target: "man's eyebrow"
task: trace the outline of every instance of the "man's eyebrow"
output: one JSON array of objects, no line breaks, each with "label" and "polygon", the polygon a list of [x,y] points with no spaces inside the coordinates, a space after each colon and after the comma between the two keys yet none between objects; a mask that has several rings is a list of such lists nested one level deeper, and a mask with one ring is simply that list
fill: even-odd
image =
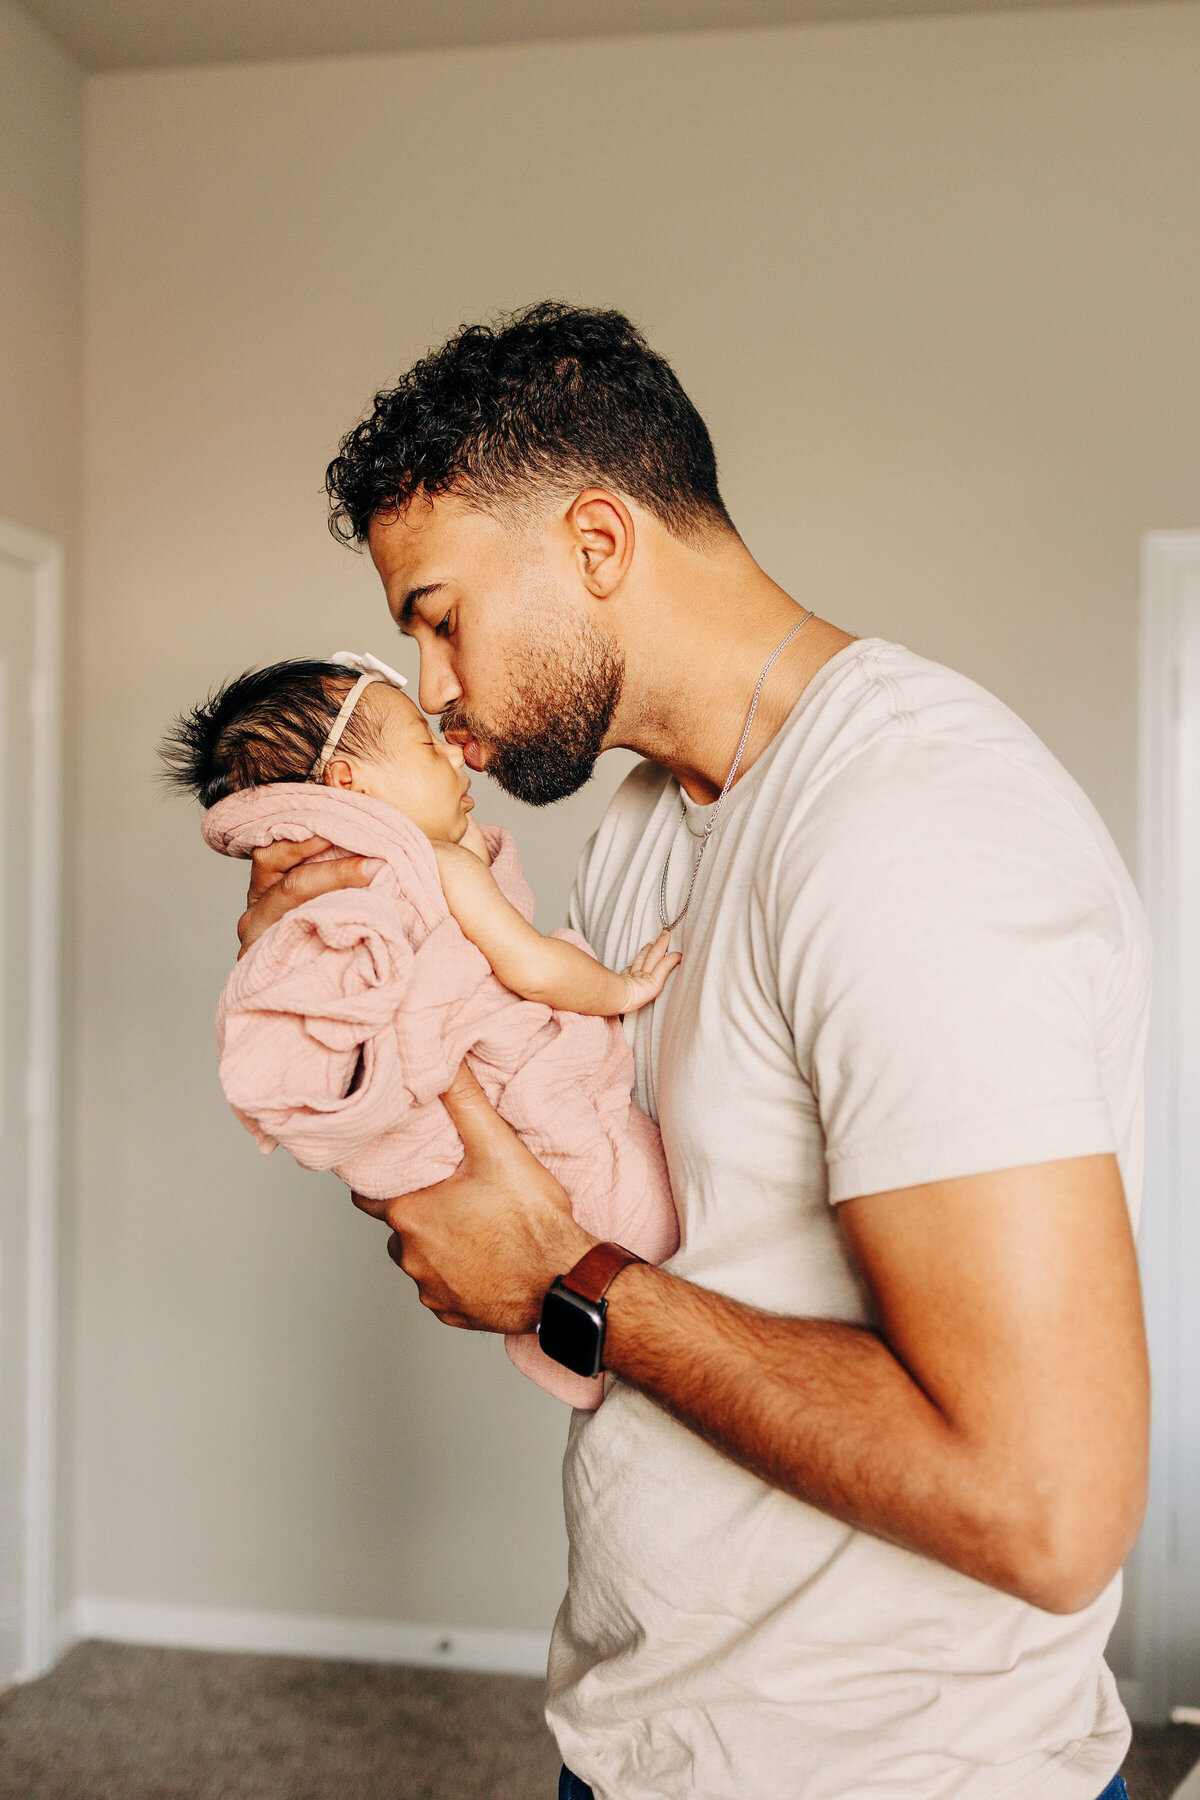
[{"label": "man's eyebrow", "polygon": [[397,621],[399,628],[403,633],[411,624],[416,603],[429,595],[442,589],[446,584],[439,581],[413,587],[406,594]]}]

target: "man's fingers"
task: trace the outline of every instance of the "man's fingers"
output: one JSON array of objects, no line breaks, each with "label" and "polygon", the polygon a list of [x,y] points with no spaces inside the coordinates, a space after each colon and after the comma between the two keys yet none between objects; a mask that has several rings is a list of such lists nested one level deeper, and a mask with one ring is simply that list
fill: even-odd
[{"label": "man's fingers", "polygon": [[393,1232],[389,1238],[387,1248],[390,1259],[417,1285],[420,1303],[445,1325],[460,1329],[472,1329],[472,1323],[468,1317],[448,1305],[425,1288],[412,1270],[405,1268],[403,1239],[399,1232]]},{"label": "man's fingers", "polygon": [[378,859],[348,856],[320,862],[301,862],[285,872],[273,889],[264,899],[263,904],[268,904],[280,889],[291,898],[293,905],[327,892],[368,885],[384,864]]},{"label": "man's fingers", "polygon": [[460,1066],[450,1086],[440,1097],[459,1133],[467,1156],[477,1160],[486,1156],[490,1148],[502,1141],[516,1139],[516,1135],[495,1110],[465,1060]]},{"label": "man's fingers", "polygon": [[387,1199],[374,1199],[352,1192],[351,1199],[356,1208],[381,1221],[386,1220],[386,1211],[389,1203]]},{"label": "man's fingers", "polygon": [[428,1200],[433,1190],[424,1189],[393,1197],[376,1199],[351,1192],[352,1203],[361,1211],[382,1222],[388,1223],[394,1233],[399,1234],[409,1220],[415,1221],[419,1219],[421,1206]]},{"label": "man's fingers", "polygon": [[248,893],[248,905],[252,906],[292,867],[329,849],[331,844],[323,838],[315,837],[297,843],[280,841],[253,851],[252,870]]},{"label": "man's fingers", "polygon": [[460,1064],[449,1086],[440,1097],[453,1114],[455,1107],[464,1104],[468,1106],[480,1100],[488,1104],[481,1086],[465,1059]]},{"label": "man's fingers", "polygon": [[378,858],[344,857],[321,862],[296,862],[277,878],[247,910],[237,923],[242,955],[273,924],[296,907],[325,893],[342,889],[367,886],[384,865]]}]

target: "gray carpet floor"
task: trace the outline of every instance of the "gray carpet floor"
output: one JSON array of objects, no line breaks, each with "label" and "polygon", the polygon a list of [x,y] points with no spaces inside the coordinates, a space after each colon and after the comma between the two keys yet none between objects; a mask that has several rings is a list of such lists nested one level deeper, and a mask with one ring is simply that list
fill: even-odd
[{"label": "gray carpet floor", "polygon": [[[542,1683],[534,1680],[392,1666],[119,1646],[91,1641],[75,1648],[51,1674],[0,1699],[0,1800],[554,1800],[559,1763],[542,1718]],[[1200,1731],[1184,1727],[1139,1728],[1125,1774],[1134,1800],[1165,1800],[1200,1756]]]},{"label": "gray carpet floor", "polygon": [[560,1765],[542,1717],[543,1685],[536,1680],[383,1665],[145,1648],[91,1642],[78,1645],[45,1679],[11,1691],[0,1711],[0,1797],[19,1800],[553,1800]]}]

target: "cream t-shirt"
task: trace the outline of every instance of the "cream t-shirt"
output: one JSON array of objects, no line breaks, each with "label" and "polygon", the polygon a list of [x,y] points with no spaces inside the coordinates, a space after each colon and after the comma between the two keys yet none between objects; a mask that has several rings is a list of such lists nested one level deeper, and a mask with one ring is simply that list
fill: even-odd
[{"label": "cream t-shirt", "polygon": [[[728,794],[676,942],[685,958],[656,1004],[628,1018],[639,1104],[659,1119],[682,1225],[682,1246],[668,1266],[692,1282],[779,1313],[870,1323],[873,1311],[837,1228],[836,1203],[861,1194],[1057,1158],[1116,1151],[1136,1218],[1143,1152],[1142,1068],[1148,997],[1148,939],[1138,898],[1105,829],[1080,789],[1014,714],[970,681],[879,639],[852,643],[819,671],[770,745]],[[1056,1617],[820,1514],[740,1468],[612,1376],[600,1411],[574,1414],[564,1468],[570,1579],[551,1647],[548,1717],[566,1763],[605,1800],[1095,1800],[1121,1763],[1130,1729],[1101,1654],[1119,1605],[1119,1578],[1085,1612]],[[670,848],[670,916],[681,904],[708,809],[688,801],[667,771],[647,761],[629,775],[582,859],[570,917],[609,966],[623,967],[656,931],[660,871]]]}]

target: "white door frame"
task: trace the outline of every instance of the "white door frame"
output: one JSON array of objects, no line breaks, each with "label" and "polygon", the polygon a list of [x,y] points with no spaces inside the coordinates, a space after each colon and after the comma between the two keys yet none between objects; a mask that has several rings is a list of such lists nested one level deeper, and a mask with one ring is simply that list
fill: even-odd
[{"label": "white door frame", "polygon": [[1150,918],[1155,950],[1154,996],[1147,1064],[1147,1146],[1146,1197],[1138,1243],[1154,1379],[1150,1491],[1147,1515],[1134,1559],[1132,1700],[1140,1720],[1162,1723],[1175,1705],[1200,1703],[1200,1694],[1178,1693],[1180,1630],[1200,1616],[1200,1594],[1181,1594],[1176,1545],[1181,1506],[1198,1504],[1187,1491],[1186,1468],[1200,1445],[1196,1398],[1185,1394],[1186,1371],[1198,1356],[1195,1294],[1184,1291],[1197,1277],[1196,1193],[1188,1191],[1195,1172],[1185,1168],[1181,1105],[1200,1094],[1200,1067],[1194,1066],[1195,1026],[1185,1017],[1184,982],[1193,980],[1194,952],[1185,953],[1184,926],[1200,931],[1196,870],[1200,833],[1200,743],[1200,532],[1151,532],[1142,541],[1139,731],[1139,884]]},{"label": "white door frame", "polygon": [[19,1679],[32,1679],[52,1666],[57,1650],[55,1578],[57,1314],[57,1129],[60,902],[63,550],[55,541],[0,519],[0,554],[29,568],[34,578],[34,663],[31,711],[32,791],[30,894],[28,1091],[29,1166],[26,1198],[28,1235],[25,1460],[22,1498],[25,1552],[23,1650]]}]

